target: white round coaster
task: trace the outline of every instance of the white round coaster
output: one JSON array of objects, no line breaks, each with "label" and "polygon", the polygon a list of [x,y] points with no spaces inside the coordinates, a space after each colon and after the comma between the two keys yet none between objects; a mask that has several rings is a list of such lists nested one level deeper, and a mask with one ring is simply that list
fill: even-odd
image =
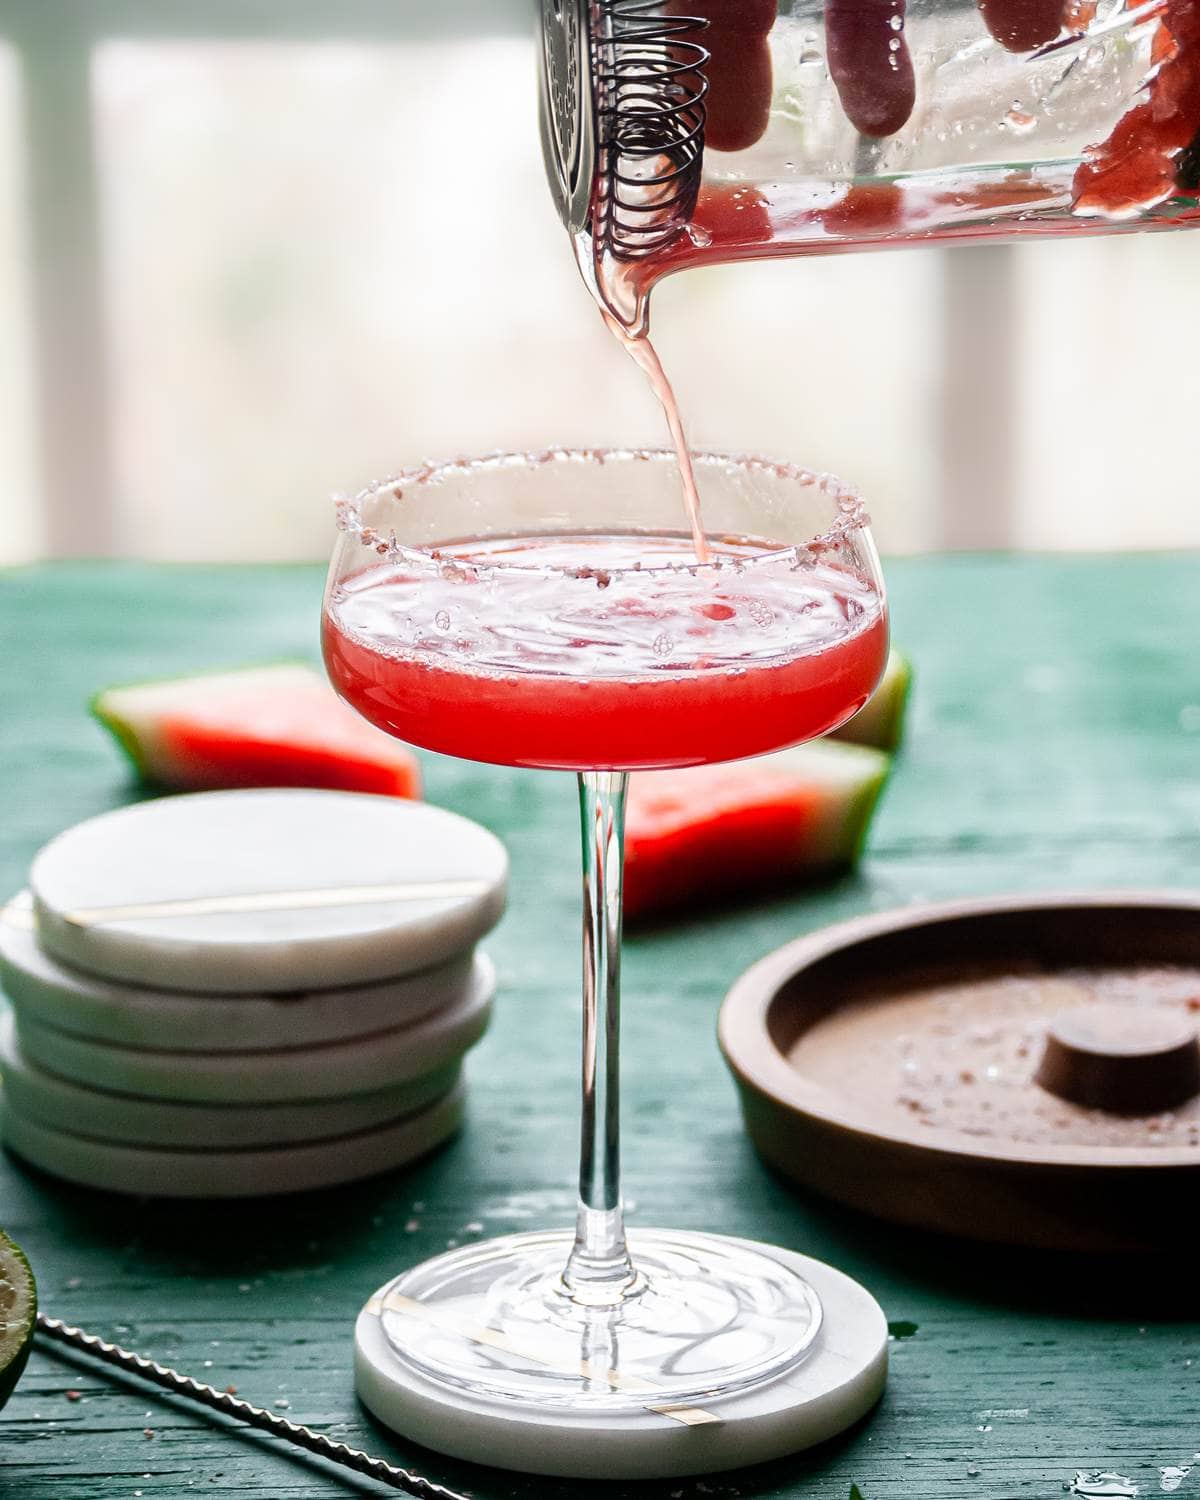
[{"label": "white round coaster", "polygon": [[495,985],[494,969],[483,955],[476,956],[472,986],[459,1003],[409,1026],[321,1046],[236,1052],[179,1052],[125,1047],[73,1037],[17,1011],[16,1030],[23,1054],[44,1070],[91,1087],[155,1099],[220,1104],[276,1103],[336,1098],[390,1087],[454,1064],[483,1035],[489,1021]]},{"label": "white round coaster", "polygon": [[327,1141],[287,1147],[233,1151],[165,1150],[126,1146],[54,1130],[25,1117],[5,1095],[0,1124],[6,1146],[45,1171],[89,1187],[153,1197],[249,1197],[301,1191],[353,1181],[411,1163],[440,1144],[456,1131],[462,1119],[464,1093],[461,1085],[428,1109],[378,1128]]},{"label": "white round coaster", "polygon": [[378,1127],[422,1110],[450,1092],[460,1080],[461,1064],[454,1064],[429,1075],[377,1091],[340,1098],[280,1104],[212,1105],[149,1100],[87,1087],[50,1074],[26,1059],[17,1042],[13,1017],[9,1012],[0,1017],[0,1078],[14,1109],[27,1119],[57,1131],[82,1134],[120,1144],[178,1147],[181,1142],[201,1143],[210,1148],[264,1147],[330,1139]]},{"label": "white round coaster", "polygon": [[131,1046],[186,1051],[236,1051],[337,1041],[406,1025],[462,999],[472,982],[473,953],[405,977],[368,985],[284,995],[211,995],[122,986],[62,965],[39,948],[34,932],[31,899],[26,891],[0,910],[0,984],[19,1011],[57,1029],[88,1038]]},{"label": "white round coaster", "polygon": [[30,876],[39,940],[46,951],[67,964],[117,981],[201,993],[279,993],[360,985],[429,968],[471,948],[498,920],[504,905],[508,858],[497,838],[475,823],[427,804],[382,796],[315,790],[267,789],[190,794],[143,802],[81,823],[50,842],[34,860]]},{"label": "white round coaster", "polygon": [[[823,1441],[846,1429],[871,1409],[883,1392],[887,1368],[887,1325],[879,1305],[863,1287],[832,1267],[784,1249],[732,1240],[776,1258],[806,1279],[819,1295],[824,1313],[821,1329],[808,1354],[787,1374],[723,1400],[699,1399],[685,1407],[627,1409],[586,1415],[529,1400],[503,1402],[433,1381],[396,1357],[384,1334],[381,1318],[387,1285],[367,1303],[356,1323],[356,1385],[361,1400],[379,1420],[410,1440],[458,1458],[524,1472],[565,1477],[621,1479],[663,1478],[728,1470],[784,1456]],[[638,1232],[632,1231],[629,1243],[636,1263]],[[572,1238],[563,1234],[564,1262]],[[695,1235],[696,1240],[722,1240],[726,1237]]]}]

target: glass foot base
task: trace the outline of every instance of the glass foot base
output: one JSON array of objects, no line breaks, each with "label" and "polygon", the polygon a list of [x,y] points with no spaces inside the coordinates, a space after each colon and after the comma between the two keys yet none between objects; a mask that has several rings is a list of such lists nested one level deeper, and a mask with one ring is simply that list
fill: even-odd
[{"label": "glass foot base", "polygon": [[630,1249],[638,1275],[619,1303],[605,1307],[579,1305],[561,1278],[573,1237],[563,1232],[511,1236],[450,1252],[401,1275],[384,1292],[381,1318],[384,1335],[396,1357],[430,1379],[494,1399],[585,1411],[618,1411],[727,1396],[779,1375],[806,1356],[821,1326],[822,1306],[812,1286],[788,1264],[745,1242],[682,1232],[648,1230],[630,1234]]},{"label": "glass foot base", "polygon": [[[355,1332],[356,1388],[375,1418],[412,1441],[453,1457],[527,1473],[591,1479],[647,1479],[720,1472],[777,1458],[827,1440],[863,1417],[881,1396],[887,1375],[887,1327],[880,1307],[861,1286],[833,1268],[790,1251],[713,1235],[644,1231],[630,1236],[634,1261],[644,1269],[644,1288],[615,1311],[582,1310],[554,1288],[571,1242],[566,1233],[513,1236],[439,1257],[381,1288],[360,1313]],[[664,1328],[659,1315],[670,1312],[676,1321]]]}]

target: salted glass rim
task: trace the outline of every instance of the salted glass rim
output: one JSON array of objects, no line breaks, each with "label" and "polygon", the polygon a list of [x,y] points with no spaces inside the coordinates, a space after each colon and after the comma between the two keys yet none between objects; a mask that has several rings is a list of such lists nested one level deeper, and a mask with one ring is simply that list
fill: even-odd
[{"label": "salted glass rim", "polygon": [[[366,523],[363,509],[390,490],[395,502],[402,502],[408,488],[491,469],[511,467],[543,467],[549,463],[678,462],[673,447],[553,447],[531,451],[499,450],[469,459],[429,461],[368,484],[352,496],[335,494],[336,528],[388,560],[436,566],[476,577],[505,575],[591,577],[594,569],[537,563],[471,561],[439,552],[440,545],[416,546],[399,542],[394,533]],[[793,565],[811,562],[836,548],[857,531],[869,537],[870,517],[859,491],[832,474],[747,453],[700,449],[689,451],[696,467],[723,466],[766,475],[813,488],[830,499],[835,514],[828,528],[808,540],[766,550],[749,557],[715,557],[706,562],[675,562],[605,568],[606,577],[634,577],[661,572],[703,575],[731,569],[741,571],[793,559]]]}]

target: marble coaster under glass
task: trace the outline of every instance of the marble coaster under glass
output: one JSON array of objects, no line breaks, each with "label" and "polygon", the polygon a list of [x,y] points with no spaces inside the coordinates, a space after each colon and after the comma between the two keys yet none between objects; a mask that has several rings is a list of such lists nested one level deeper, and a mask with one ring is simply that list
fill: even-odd
[{"label": "marble coaster under glass", "polygon": [[528,1472],[582,1478],[650,1478],[718,1471],[781,1456],[824,1441],[862,1417],[880,1397],[886,1377],[886,1323],[875,1299],[841,1272],[796,1253],[723,1236],[643,1229],[629,1235],[640,1284],[617,1308],[583,1308],[563,1291],[556,1304],[546,1298],[573,1242],[570,1233],[527,1233],[467,1247],[416,1267],[382,1288],[362,1311],[355,1331],[358,1394],[376,1417],[405,1436],[453,1456]]}]

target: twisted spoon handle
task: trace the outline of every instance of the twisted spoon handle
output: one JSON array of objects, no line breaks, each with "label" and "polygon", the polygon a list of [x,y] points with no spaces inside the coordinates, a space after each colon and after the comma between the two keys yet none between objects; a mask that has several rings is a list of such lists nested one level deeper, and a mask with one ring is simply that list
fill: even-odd
[{"label": "twisted spoon handle", "polygon": [[44,1314],[37,1314],[37,1330],[41,1334],[123,1370],[139,1376],[171,1392],[197,1402],[261,1430],[268,1431],[315,1454],[423,1500],[468,1500],[465,1496],[426,1479],[413,1472],[388,1463],[215,1388]]}]

